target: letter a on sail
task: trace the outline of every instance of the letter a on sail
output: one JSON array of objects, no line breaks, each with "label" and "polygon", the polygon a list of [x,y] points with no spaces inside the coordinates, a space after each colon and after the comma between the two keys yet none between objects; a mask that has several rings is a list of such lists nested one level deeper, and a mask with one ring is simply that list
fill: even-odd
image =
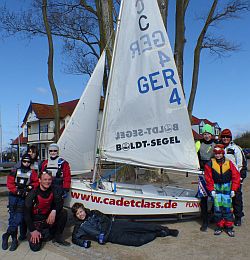
[{"label": "letter a on sail", "polygon": [[115,48],[109,80],[104,113],[104,119],[101,131],[100,150],[101,158],[111,161],[143,166],[165,168],[172,168],[197,170],[199,165],[187,109],[182,89],[167,34],[163,24],[157,1],[143,1],[127,0],[122,3],[119,28],[116,34]]}]

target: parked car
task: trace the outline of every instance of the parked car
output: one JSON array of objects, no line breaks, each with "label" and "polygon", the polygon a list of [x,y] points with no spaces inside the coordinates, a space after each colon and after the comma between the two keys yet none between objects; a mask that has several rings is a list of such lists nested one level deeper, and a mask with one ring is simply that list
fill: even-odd
[{"label": "parked car", "polygon": [[247,159],[250,159],[250,148],[244,148],[243,151]]}]

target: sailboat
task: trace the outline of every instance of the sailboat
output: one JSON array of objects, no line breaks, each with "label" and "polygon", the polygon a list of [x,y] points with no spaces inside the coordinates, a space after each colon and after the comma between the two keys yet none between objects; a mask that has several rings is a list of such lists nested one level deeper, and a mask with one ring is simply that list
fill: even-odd
[{"label": "sailboat", "polygon": [[[105,53],[103,53],[70,120],[58,142],[60,149],[60,155],[70,162],[72,174],[83,174],[88,171],[93,171],[93,180],[72,179],[70,196],[65,200],[65,205],[71,207],[74,202],[82,202],[87,208],[100,210],[104,213],[114,215],[158,215],[198,213],[200,209],[199,199],[195,197],[196,191],[179,187],[130,184],[102,181],[101,185],[96,185],[96,170],[97,162],[102,161],[126,164],[140,167],[164,169],[168,171],[189,172],[199,173],[199,164],[184,96],[166,31],[160,13],[157,1],[144,1],[129,0],[121,2],[112,60],[100,132],[97,136],[97,126],[103,74],[105,62]],[[96,160],[96,150],[100,151]]]}]

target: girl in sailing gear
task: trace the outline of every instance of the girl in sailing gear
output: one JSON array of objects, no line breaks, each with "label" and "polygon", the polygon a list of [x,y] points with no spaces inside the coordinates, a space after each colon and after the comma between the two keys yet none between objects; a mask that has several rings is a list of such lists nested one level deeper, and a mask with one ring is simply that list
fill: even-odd
[{"label": "girl in sailing gear", "polygon": [[41,170],[42,161],[40,160],[39,159],[39,155],[38,150],[36,146],[33,145],[28,148],[28,152],[26,152],[30,155],[31,159],[31,169],[34,169],[38,174],[38,176]]},{"label": "girl in sailing gear", "polygon": [[44,171],[44,170],[51,171],[53,179],[52,186],[55,190],[62,198],[66,197],[70,187],[71,183],[71,175],[69,163],[65,160],[63,158],[59,157],[59,146],[54,143],[49,145],[49,158],[42,163],[42,167],[41,170]]},{"label": "girl in sailing gear", "polygon": [[229,236],[234,236],[233,225],[232,201],[232,197],[234,197],[235,193],[238,189],[240,185],[240,178],[239,173],[232,161],[225,158],[224,153],[225,153],[223,144],[217,144],[214,149],[214,158],[212,158],[210,162],[206,164],[204,169],[205,177],[207,188],[211,195],[214,199],[214,216],[217,223],[217,227],[214,233],[216,235],[222,234],[223,228]]},{"label": "girl in sailing gear", "polygon": [[10,248],[10,252],[16,250],[18,243],[17,238],[18,226],[20,226],[20,235],[23,239],[26,238],[26,234],[27,230],[24,221],[24,208],[25,198],[29,191],[38,187],[39,183],[37,173],[33,170],[30,169],[31,159],[28,154],[24,154],[21,160],[21,164],[20,168],[13,170],[7,178],[7,187],[9,191],[9,205],[8,205],[10,217],[9,218],[9,222],[7,232],[3,234],[2,239],[2,247],[5,251],[8,247],[8,240],[11,235],[12,239],[12,243]]},{"label": "girl in sailing gear", "polygon": [[[39,155],[38,150],[36,146],[33,145],[31,146],[27,149],[27,152],[30,156],[31,160],[31,164],[30,168],[35,170],[39,176],[39,173],[41,170],[42,161],[40,160],[39,159]],[[22,160],[18,161],[16,165],[14,165],[15,170],[16,169],[21,167],[21,161]]]},{"label": "girl in sailing gear", "polygon": [[105,244],[105,242],[109,242],[117,244],[132,246],[140,246],[152,241],[157,237],[161,237],[172,236],[177,237],[179,232],[174,229],[169,229],[166,227],[156,224],[128,222],[123,221],[112,222],[112,220],[104,214],[96,210],[91,211],[84,208],[83,204],[79,203],[75,203],[72,207],[72,211],[78,222],[77,223],[74,228],[72,236],[72,241],[73,243],[83,247],[88,239],[96,240],[100,244]]},{"label": "girl in sailing gear", "polygon": [[235,195],[233,199],[233,206],[235,219],[234,223],[237,227],[241,225],[241,219],[244,215],[243,210],[242,186],[243,181],[247,174],[247,161],[243,152],[241,148],[232,141],[232,134],[230,130],[228,129],[224,129],[221,133],[221,141],[225,148],[225,157],[233,162],[240,173],[241,183],[241,184]]},{"label": "girl in sailing gear", "polygon": [[[205,124],[202,129],[202,131],[203,139],[199,141],[196,142],[196,150],[198,154],[199,161],[201,170],[204,170],[204,167],[206,163],[208,163],[213,156],[213,151],[215,144],[213,136],[213,130],[211,125],[207,124]],[[199,180],[197,196],[201,199],[200,205],[201,209],[202,225],[200,229],[200,230],[204,232],[207,231],[208,225],[208,193],[206,188],[206,184],[204,176],[199,176]]]},{"label": "girl in sailing gear", "polygon": [[30,247],[32,251],[39,251],[41,248],[43,242],[48,240],[54,236],[55,241],[63,245],[68,245],[70,244],[62,239],[62,234],[66,224],[67,218],[67,212],[64,208],[62,211],[60,204],[61,198],[57,197],[57,196],[51,187],[52,177],[50,172],[42,172],[40,175],[40,184],[37,190],[32,190],[28,195],[25,201],[25,219],[29,230],[31,235],[29,242]]}]

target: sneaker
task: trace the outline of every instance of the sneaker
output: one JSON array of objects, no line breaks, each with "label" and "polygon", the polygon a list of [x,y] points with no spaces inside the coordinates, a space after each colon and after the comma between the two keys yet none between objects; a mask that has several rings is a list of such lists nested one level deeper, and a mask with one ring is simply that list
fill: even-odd
[{"label": "sneaker", "polygon": [[214,235],[220,235],[223,231],[223,229],[219,227],[214,230]]},{"label": "sneaker", "polygon": [[235,235],[235,234],[233,230],[231,229],[233,228],[228,228],[230,229],[225,229],[225,232],[229,235],[227,236],[234,237]]}]

